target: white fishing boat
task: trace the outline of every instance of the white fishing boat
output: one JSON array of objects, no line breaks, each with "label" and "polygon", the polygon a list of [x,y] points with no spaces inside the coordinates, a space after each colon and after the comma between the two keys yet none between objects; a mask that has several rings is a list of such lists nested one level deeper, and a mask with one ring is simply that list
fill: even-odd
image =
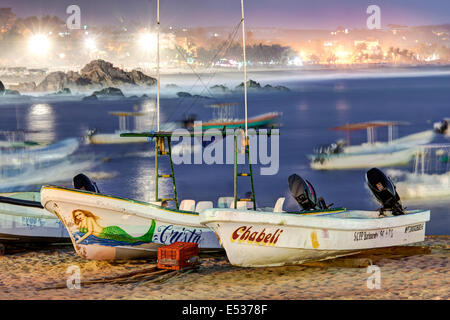
[{"label": "white fishing boat", "polygon": [[0,166],[14,166],[33,163],[51,161],[63,159],[75,152],[78,148],[80,143],[79,143],[78,139],[73,138],[69,138],[46,146],[39,146],[16,150],[0,150]]},{"label": "white fishing boat", "polygon": [[43,144],[31,141],[8,141],[0,140],[0,148],[14,148],[12,149],[22,148],[35,147]]},{"label": "white fishing boat", "polygon": [[[310,164],[311,168],[318,170],[327,170],[350,169],[393,166],[404,165],[408,163],[417,152],[420,145],[427,144],[434,138],[435,134],[432,129],[406,136],[401,138],[393,139],[395,125],[402,124],[397,122],[377,121],[373,122],[359,123],[332,128],[332,130],[347,131],[347,142],[341,141],[318,149],[316,154],[308,156],[311,160]],[[359,145],[350,146],[350,131],[367,129],[367,143]],[[380,127],[388,127],[388,142],[379,142],[375,141],[375,129]]]},{"label": "white fishing boat", "polygon": [[126,138],[121,138],[120,135],[121,133],[128,132],[127,125],[128,119],[134,119],[138,117],[146,115],[146,113],[140,112],[111,112],[108,114],[118,117],[119,121],[119,130],[113,133],[100,133],[95,130],[90,131],[85,138],[86,142],[92,144],[119,144],[140,143],[144,143],[149,141],[145,138],[138,138],[134,139]]},{"label": "white fishing boat", "polygon": [[[152,257],[156,256],[158,247],[178,241],[194,242],[198,243],[200,250],[222,249],[213,231],[201,225],[198,218],[198,211],[212,207],[212,202],[200,202],[196,205],[194,200],[184,200],[179,203],[177,193],[171,153],[171,132],[163,132],[160,122],[159,90],[160,86],[159,65],[159,1],[157,1],[157,27],[158,31],[157,42],[157,127],[154,132],[121,134],[122,137],[142,138],[149,142],[149,138],[155,140],[155,201],[150,203],[116,197],[95,192],[95,188],[91,188],[89,182],[85,188],[87,191],[50,186],[43,186],[41,190],[41,202],[46,209],[53,213],[62,221],[70,235],[74,247],[77,253],[84,258],[97,260],[130,259]],[[159,179],[168,178],[173,184],[173,197],[167,198],[160,197],[159,188]],[[159,170],[159,159],[163,156],[169,156],[171,174],[161,174]],[[175,203],[175,208],[167,207],[168,202]]]},{"label": "white fishing boat", "polygon": [[[86,142],[90,144],[119,144],[142,143],[147,143],[150,139],[147,137],[121,137],[121,134],[129,132],[132,130],[127,130],[128,119],[145,116],[149,116],[152,112],[127,112],[123,111],[121,112],[110,112],[110,114],[119,118],[119,129],[113,133],[100,133],[95,130],[90,131],[85,138]],[[162,130],[168,131],[172,131],[178,127],[177,123],[165,123],[161,125]],[[134,132],[140,132],[139,130]]]},{"label": "white fishing boat", "polygon": [[204,207],[212,207],[212,202],[199,202],[195,207],[195,201],[189,200],[181,203],[180,209],[172,209],[161,206],[161,202],[149,203],[89,192],[52,186],[44,186],[41,190],[41,200],[44,207],[55,214],[64,224],[69,232],[72,242],[77,253],[85,259],[101,260],[127,259],[156,257],[158,247],[180,241],[198,243],[200,250],[220,249],[220,245],[213,231],[199,223],[198,214],[194,209],[200,210]]},{"label": "white fishing boat", "polygon": [[426,210],[409,211],[405,216],[379,218],[379,213],[375,211],[365,211],[351,210],[333,214],[312,216],[286,213],[258,212],[251,212],[243,210],[217,209],[210,209],[201,213],[200,219],[202,223],[213,229],[218,236],[231,264],[243,267],[262,267],[300,264],[307,261],[328,259],[357,253],[365,249],[403,245],[423,241],[425,230],[425,222],[429,220],[430,212]]},{"label": "white fishing boat", "polygon": [[[368,183],[377,198],[383,205],[382,210],[376,211],[349,210],[326,213],[305,214],[293,213],[261,212],[249,210],[227,209],[208,209],[200,213],[200,222],[214,230],[226,252],[231,264],[243,267],[260,267],[290,265],[300,264],[307,261],[331,259],[337,257],[355,254],[367,249],[404,245],[423,241],[425,236],[425,224],[430,218],[430,210],[417,210],[405,211],[402,207],[394,186],[390,181],[377,173],[377,169],[371,169],[368,173]],[[303,208],[316,208],[318,203],[312,186],[297,176],[294,183],[295,187],[290,186],[292,194]]]},{"label": "white fishing boat", "polygon": [[26,165],[24,169],[17,173],[10,175],[0,175],[0,191],[8,191],[13,190],[15,191],[19,188],[27,186],[39,185],[59,182],[70,181],[76,174],[90,169],[95,165],[95,161],[91,160],[65,160],[55,163],[54,162],[49,165],[36,165],[30,164]]},{"label": "white fishing boat", "polygon": [[310,166],[312,169],[319,170],[334,170],[357,169],[361,169],[373,167],[380,167],[399,166],[408,164],[413,157],[420,149],[417,147],[412,147],[407,149],[395,152],[381,153],[352,154],[346,155],[345,154],[334,156],[323,155],[311,161]]},{"label": "white fishing boat", "polygon": [[0,130],[0,135],[5,136],[6,140],[0,140],[0,148],[15,149],[23,148],[27,148],[47,145],[47,143],[32,141],[26,139],[26,134],[32,132],[21,130]]},{"label": "white fishing boat", "polygon": [[395,182],[398,192],[402,194],[402,198],[411,202],[416,201],[430,201],[450,199],[450,144],[435,144],[422,146],[414,159],[414,166],[412,172],[404,170],[391,169],[386,172]]},{"label": "white fishing boat", "polygon": [[47,243],[51,242],[53,243],[66,242],[70,241],[69,236],[63,225],[57,217],[43,208],[40,202],[40,192],[18,192],[16,193],[0,193],[0,251],[4,251],[4,245],[10,243]]},{"label": "white fishing boat", "polygon": [[[200,212],[200,222],[214,230],[226,252],[229,260],[233,265],[245,267],[260,267],[299,264],[306,261],[327,259],[353,254],[365,249],[403,245],[423,241],[425,234],[425,223],[430,219],[430,210],[404,211],[394,185],[379,169],[373,168],[367,172],[366,177],[368,186],[383,207],[377,211],[347,210],[337,210],[330,212],[322,212],[330,208],[322,198],[317,199],[313,185],[296,175],[289,176],[289,185],[292,196],[296,199],[302,210],[294,213],[284,212],[279,200],[273,211],[256,211],[251,165],[249,163],[252,192],[253,210],[237,208],[237,167],[235,162],[234,197],[234,209],[208,209]],[[245,126],[245,144],[247,155],[249,150],[248,132]],[[244,25],[244,15],[243,2],[241,0],[243,29]],[[245,34],[243,30],[243,45],[245,49]],[[235,139],[235,153],[238,145]],[[244,78],[246,68],[244,62]]]}]

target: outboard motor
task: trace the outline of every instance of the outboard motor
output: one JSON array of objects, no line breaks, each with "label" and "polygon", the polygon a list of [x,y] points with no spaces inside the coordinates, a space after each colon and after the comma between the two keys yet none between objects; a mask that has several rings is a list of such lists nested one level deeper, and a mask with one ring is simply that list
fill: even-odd
[{"label": "outboard motor", "polygon": [[194,123],[197,119],[197,116],[194,114],[189,114],[182,122],[183,128],[190,129],[192,129],[194,125]]},{"label": "outboard motor", "polygon": [[400,198],[397,192],[394,184],[390,178],[385,175],[382,171],[376,168],[371,168],[366,174],[366,181],[368,186],[372,193],[378,201],[382,206],[379,210],[382,215],[386,211],[391,211],[393,215],[401,215],[405,213],[401,203]]},{"label": "outboard motor", "polygon": [[314,188],[310,182],[301,178],[301,177],[296,174],[292,174],[288,179],[290,192],[295,199],[303,210],[310,210],[327,209],[334,204],[327,205],[322,197],[318,199]]},{"label": "outboard motor", "polygon": [[73,185],[75,189],[84,190],[93,192],[98,193],[100,192],[95,182],[91,181],[91,179],[85,175],[83,174],[77,174],[73,179]]},{"label": "outboard motor", "polygon": [[445,119],[440,122],[434,124],[434,131],[440,134],[445,134],[447,131],[449,127],[449,125],[447,119]]}]

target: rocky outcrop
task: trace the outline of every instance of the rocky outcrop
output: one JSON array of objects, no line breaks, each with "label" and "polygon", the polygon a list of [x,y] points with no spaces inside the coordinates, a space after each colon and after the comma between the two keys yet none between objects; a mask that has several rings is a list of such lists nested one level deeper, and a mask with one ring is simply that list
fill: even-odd
[{"label": "rocky outcrop", "polygon": [[[261,89],[261,84],[251,79],[247,81],[247,88],[250,89]],[[235,89],[244,89],[244,83],[242,82],[238,86],[237,85]]]},{"label": "rocky outcrop", "polygon": [[[281,85],[275,86],[267,85],[263,87],[259,83],[251,79],[247,81],[247,89],[252,90],[271,91],[290,91],[290,89],[284,86],[279,86]],[[234,88],[236,89],[234,90],[243,90],[244,88],[244,84],[243,82]]]},{"label": "rocky outcrop", "polygon": [[94,95],[89,95],[91,96],[87,96],[82,99],[84,101],[93,101],[91,100],[95,101],[98,100],[98,97]]},{"label": "rocky outcrop", "polygon": [[5,88],[2,82],[0,80],[0,96],[5,94]]},{"label": "rocky outcrop", "polygon": [[290,89],[284,86],[279,85],[277,86],[272,86],[268,84],[269,85],[264,86],[263,89],[267,91],[290,91]]},{"label": "rocky outcrop", "polygon": [[185,98],[192,97],[192,95],[190,93],[186,92],[177,92],[176,95],[181,98]]},{"label": "rocky outcrop", "polygon": [[215,86],[211,86],[210,89],[212,91],[220,93],[227,93],[231,91],[229,88],[224,85],[213,85]]},{"label": "rocky outcrop", "polygon": [[89,80],[95,84],[101,84],[102,86],[125,85],[125,84],[136,85],[142,85],[151,86],[156,84],[156,79],[152,78],[137,70],[132,70],[131,72],[127,72],[119,68],[115,67],[110,63],[103,60],[94,60],[85,66],[81,71],[81,77]]},{"label": "rocky outcrop", "polygon": [[93,83],[88,79],[84,79],[76,72],[70,71],[66,73],[59,71],[50,73],[37,87],[36,91],[44,92],[49,91],[57,92],[62,90],[66,88],[74,89],[82,87],[87,87]]},{"label": "rocky outcrop", "polygon": [[60,71],[51,73],[36,87],[35,91],[48,91],[57,92],[67,88],[73,90],[86,90],[106,87],[132,85],[133,86],[152,86],[156,84],[156,79],[146,75],[140,71],[134,70],[127,72],[119,68],[115,67],[110,63],[103,60],[94,60],[81,69],[80,73],[72,71],[65,73]]},{"label": "rocky outcrop", "polygon": [[63,89],[57,92],[56,95],[71,95],[72,93],[70,89],[68,88],[63,88]]},{"label": "rocky outcrop", "polygon": [[112,87],[108,87],[98,91],[93,92],[91,95],[83,98],[84,101],[89,100],[97,100],[100,98],[123,98],[124,96],[123,92],[120,89]]},{"label": "rocky outcrop", "polygon": [[48,94],[47,96],[68,96],[72,94],[71,90],[68,88],[63,88],[63,89],[55,93]]},{"label": "rocky outcrop", "polygon": [[156,79],[146,75],[142,72],[138,70],[133,70],[129,73],[131,77],[135,84],[145,86],[151,86],[156,85],[157,81]]},{"label": "rocky outcrop", "polygon": [[98,97],[124,97],[124,95],[120,89],[112,87],[108,87],[99,91],[95,91],[92,95],[94,95]]},{"label": "rocky outcrop", "polygon": [[209,99],[211,98],[207,96],[197,95],[191,95],[190,93],[181,91],[182,92],[177,92],[176,95],[180,98],[188,98],[205,99]]}]

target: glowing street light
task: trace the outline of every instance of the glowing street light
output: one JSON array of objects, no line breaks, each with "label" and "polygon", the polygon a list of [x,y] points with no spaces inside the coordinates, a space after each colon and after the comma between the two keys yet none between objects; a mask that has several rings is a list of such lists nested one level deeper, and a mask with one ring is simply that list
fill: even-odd
[{"label": "glowing street light", "polygon": [[94,39],[89,38],[85,40],[85,44],[84,42],[86,48],[90,50],[96,50],[97,46],[96,48],[96,43]]},{"label": "glowing street light", "polygon": [[139,43],[142,49],[143,49],[146,51],[154,51],[156,50],[157,42],[157,38],[156,34],[150,33],[144,33],[142,34],[141,34],[139,39]]},{"label": "glowing street light", "polygon": [[44,35],[40,34],[36,34],[31,37],[29,41],[29,49],[32,53],[40,56],[44,55],[49,51],[50,47],[50,40]]}]

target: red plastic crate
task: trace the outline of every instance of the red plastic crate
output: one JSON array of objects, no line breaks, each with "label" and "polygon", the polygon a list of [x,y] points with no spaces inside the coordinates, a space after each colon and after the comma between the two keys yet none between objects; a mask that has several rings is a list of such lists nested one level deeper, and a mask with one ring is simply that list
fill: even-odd
[{"label": "red plastic crate", "polygon": [[158,248],[158,262],[157,267],[161,269],[178,270],[190,266],[194,266],[198,261],[199,248],[197,243],[187,242],[175,242],[175,243],[165,246]]}]

